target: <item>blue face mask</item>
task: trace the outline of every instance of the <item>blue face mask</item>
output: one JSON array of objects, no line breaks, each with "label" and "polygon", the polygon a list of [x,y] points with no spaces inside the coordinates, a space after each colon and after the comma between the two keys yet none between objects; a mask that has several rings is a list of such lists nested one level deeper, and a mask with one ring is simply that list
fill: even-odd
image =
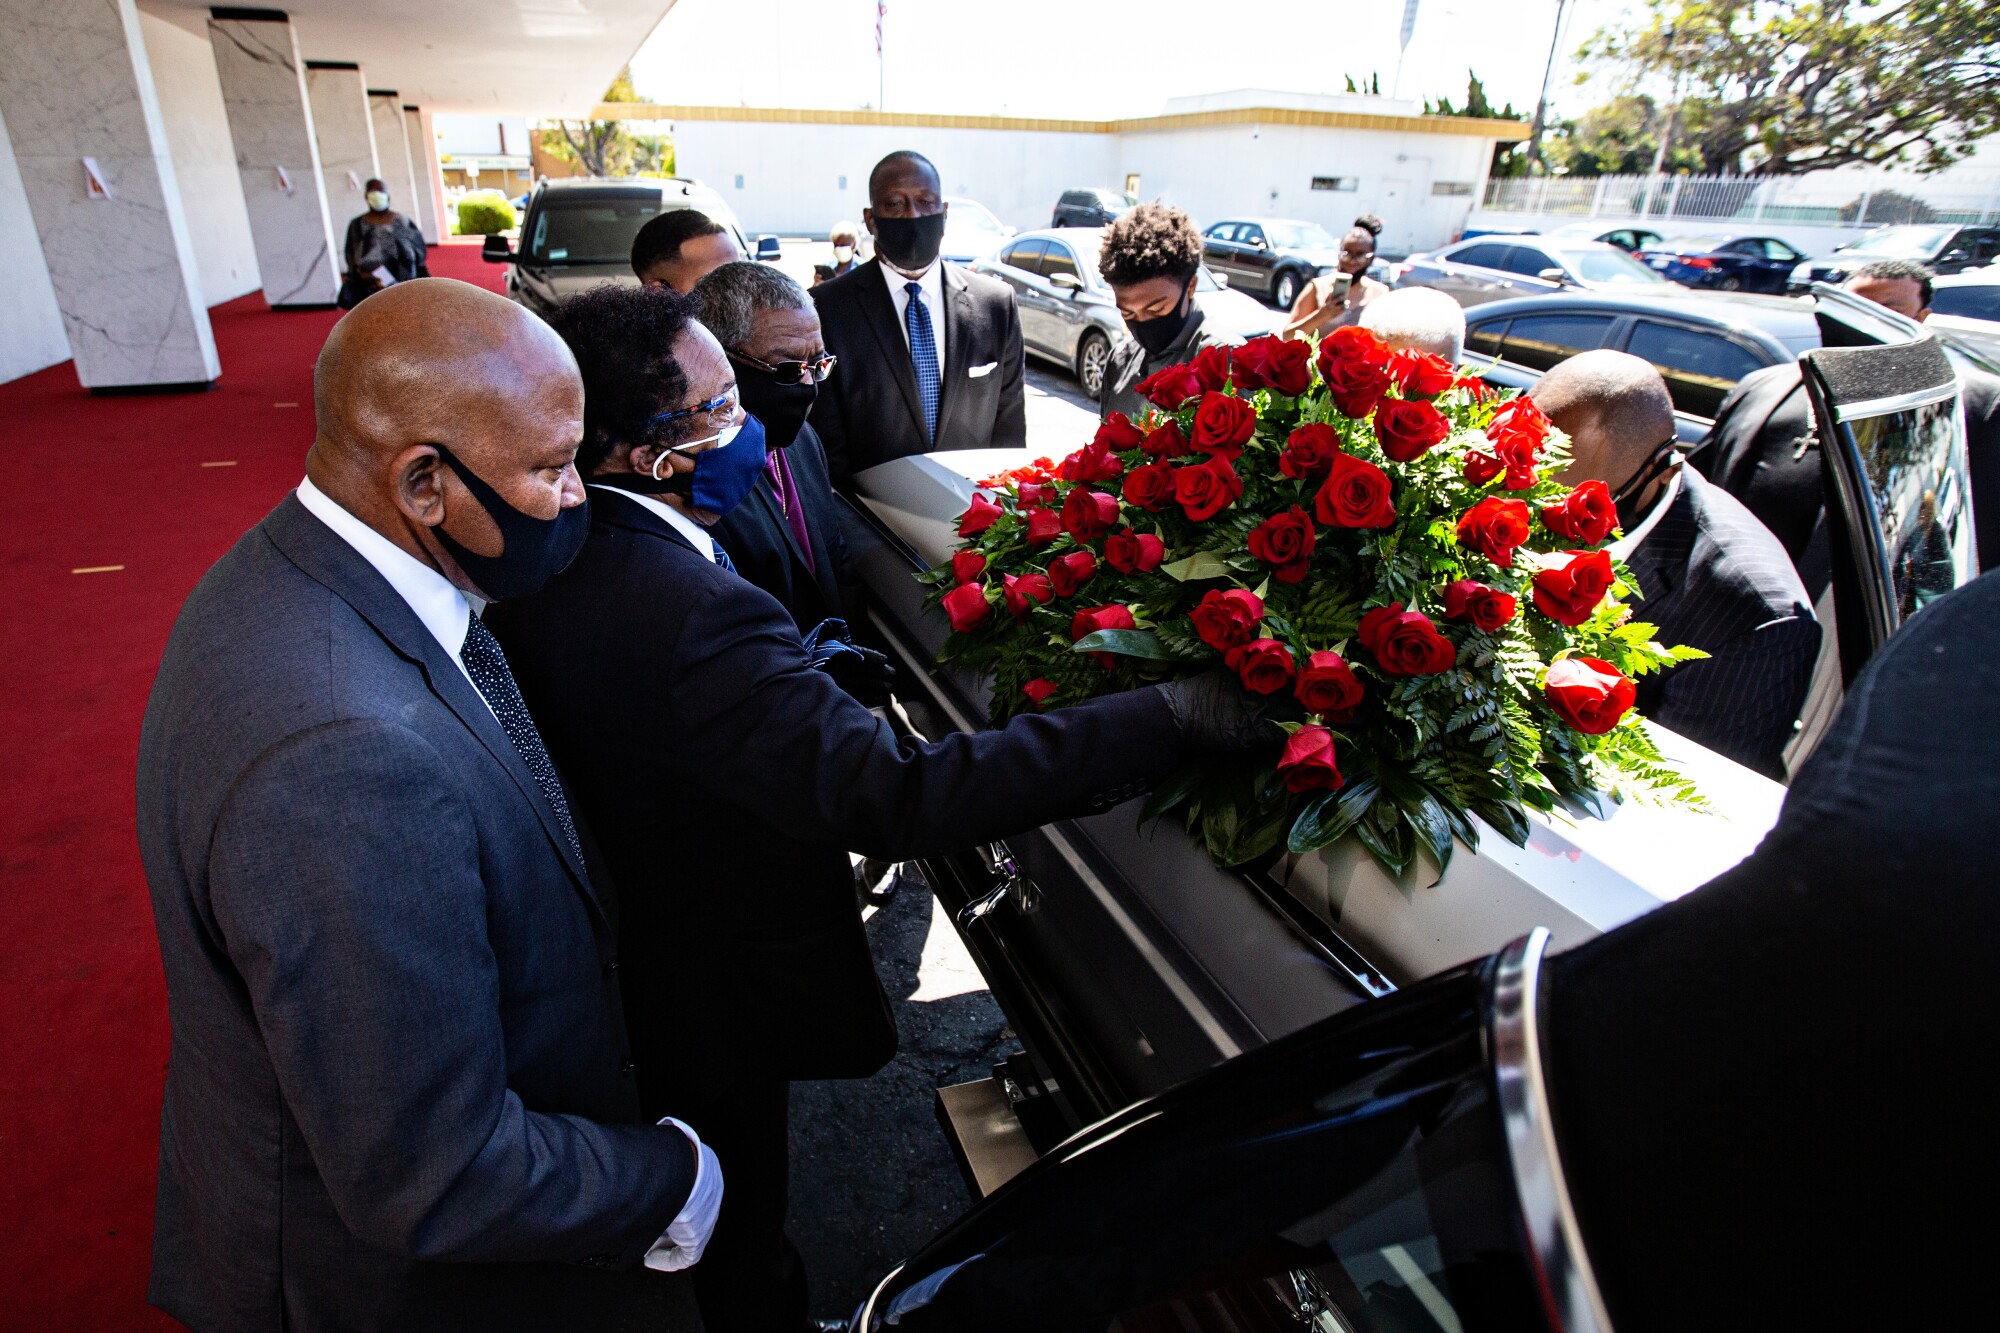
[{"label": "blue face mask", "polygon": [[[740,426],[718,433],[715,446],[691,455],[694,465],[692,472],[663,478],[658,475],[665,462],[665,453],[655,462],[654,475],[670,493],[681,494],[692,507],[725,516],[748,497],[765,465],[767,455],[765,429],[758,417],[746,414]],[[679,446],[675,451],[683,452],[692,446]]]}]

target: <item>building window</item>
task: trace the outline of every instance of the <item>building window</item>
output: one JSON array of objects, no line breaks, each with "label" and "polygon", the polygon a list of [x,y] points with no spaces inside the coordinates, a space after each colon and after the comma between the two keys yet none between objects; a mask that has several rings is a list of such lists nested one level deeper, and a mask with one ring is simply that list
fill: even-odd
[{"label": "building window", "polygon": [[1435,181],[1431,187],[1431,195],[1436,196],[1470,196],[1473,192],[1473,183],[1464,181]]},{"label": "building window", "polygon": [[1358,178],[1350,176],[1316,176],[1312,178],[1310,188],[1315,191],[1354,192],[1358,190]]},{"label": "building window", "polygon": [[736,189],[743,189],[745,178],[741,173],[734,176],[734,184]]},{"label": "building window", "polygon": [[837,188],[843,191],[848,188],[848,178],[844,175],[837,177],[838,183]]}]

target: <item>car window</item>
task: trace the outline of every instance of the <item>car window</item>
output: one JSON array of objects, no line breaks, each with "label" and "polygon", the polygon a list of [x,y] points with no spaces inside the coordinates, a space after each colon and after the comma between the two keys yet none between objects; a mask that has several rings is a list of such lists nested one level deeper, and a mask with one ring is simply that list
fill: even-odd
[{"label": "car window", "polygon": [[1466,350],[1494,357],[1500,356],[1503,341],[1508,328],[1509,320],[1501,319],[1473,325],[1467,329]]},{"label": "car window", "polygon": [[1561,267],[1558,261],[1537,248],[1522,246],[1506,246],[1499,267],[1504,271],[1525,276],[1533,277],[1549,267]]},{"label": "car window", "polygon": [[1506,331],[1500,354],[1503,360],[1535,370],[1545,371],[1578,352],[1599,347],[1614,323],[1613,316],[1588,314],[1552,314],[1515,317]]},{"label": "car window", "polygon": [[1752,371],[1762,368],[1765,361],[1733,341],[1712,333],[1642,320],[1635,325],[1625,350],[1653,364],[1665,379],[1676,408],[1691,415],[1712,419],[1729,390]]},{"label": "car window", "polygon": [[1766,256],[1771,260],[1788,263],[1797,263],[1805,257],[1785,243],[1775,239],[1766,239],[1763,243]]},{"label": "car window", "polygon": [[1047,247],[1041,261],[1041,272],[1044,277],[1053,277],[1062,272],[1081,278],[1076,256],[1065,243],[1050,240],[1042,243]]},{"label": "car window", "polygon": [[1239,226],[1235,240],[1244,243],[1253,243],[1264,239],[1264,231],[1260,225],[1247,223]]},{"label": "car window", "polygon": [[1452,263],[1501,270],[1507,251],[1513,247],[1489,243],[1470,246],[1445,256]]},{"label": "car window", "polygon": [[1001,257],[1001,263],[1029,274],[1038,274],[1041,258],[1049,243],[1043,239],[1022,240],[1006,250]]},{"label": "car window", "polygon": [[1940,287],[1935,289],[1931,308],[1935,314],[2000,321],[2000,284]]},{"label": "car window", "polygon": [[1988,260],[2000,255],[2000,232],[1984,232],[1973,237],[1973,251],[1975,259]]},{"label": "car window", "polygon": [[1592,248],[1565,249],[1561,252],[1565,267],[1581,281],[1611,286],[1660,286],[1668,281],[1658,273],[1626,252],[1611,248]]},{"label": "car window", "polygon": [[1232,238],[1235,227],[1235,223],[1218,223],[1210,226],[1204,233],[1205,238],[1221,241],[1226,241]]},{"label": "car window", "polygon": [[545,197],[538,206],[528,237],[525,258],[530,264],[629,264],[634,239],[644,224],[662,211],[658,197]]}]

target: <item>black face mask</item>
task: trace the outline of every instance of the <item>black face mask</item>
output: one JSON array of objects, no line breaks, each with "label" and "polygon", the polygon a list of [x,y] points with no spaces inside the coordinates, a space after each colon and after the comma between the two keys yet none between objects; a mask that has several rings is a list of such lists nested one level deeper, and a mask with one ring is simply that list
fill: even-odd
[{"label": "black face mask", "polygon": [[790,447],[804,424],[816,400],[818,383],[808,378],[801,382],[778,383],[769,370],[731,354],[729,359],[737,371],[738,392],[743,409],[763,422],[766,447],[780,449]]},{"label": "black face mask", "polygon": [[486,597],[498,601],[531,595],[570,564],[582,547],[589,533],[588,502],[560,510],[556,518],[543,520],[517,510],[441,444],[433,445],[496,524],[504,542],[499,556],[485,556],[466,549],[439,524],[431,528],[433,535]]},{"label": "black face mask", "polygon": [[1638,507],[1638,500],[1652,483],[1681,460],[1676,440],[1667,440],[1632,475],[1613,496],[1620,531],[1629,532],[1645,515]]},{"label": "black face mask", "polygon": [[1173,345],[1186,331],[1196,312],[1191,292],[1184,293],[1182,304],[1174,312],[1149,319],[1136,321],[1126,318],[1126,328],[1149,356],[1158,355]]},{"label": "black face mask", "polygon": [[927,268],[938,256],[945,230],[946,214],[940,213],[910,218],[873,216],[877,254],[893,266],[906,272],[917,272]]}]

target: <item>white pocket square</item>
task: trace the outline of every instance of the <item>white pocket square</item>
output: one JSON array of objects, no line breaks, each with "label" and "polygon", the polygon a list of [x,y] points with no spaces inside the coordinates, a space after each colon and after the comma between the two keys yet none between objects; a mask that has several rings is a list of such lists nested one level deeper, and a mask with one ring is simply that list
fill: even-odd
[{"label": "white pocket square", "polygon": [[993,372],[997,368],[998,362],[993,362],[971,367],[967,371],[968,378],[981,378]]}]

